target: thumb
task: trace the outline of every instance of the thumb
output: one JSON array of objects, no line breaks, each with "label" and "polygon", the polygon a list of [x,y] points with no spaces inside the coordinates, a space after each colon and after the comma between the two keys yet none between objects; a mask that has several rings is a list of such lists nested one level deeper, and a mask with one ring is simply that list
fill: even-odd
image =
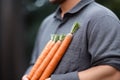
[{"label": "thumb", "polygon": [[29,80],[27,77],[27,75],[24,75],[22,78],[22,80]]}]

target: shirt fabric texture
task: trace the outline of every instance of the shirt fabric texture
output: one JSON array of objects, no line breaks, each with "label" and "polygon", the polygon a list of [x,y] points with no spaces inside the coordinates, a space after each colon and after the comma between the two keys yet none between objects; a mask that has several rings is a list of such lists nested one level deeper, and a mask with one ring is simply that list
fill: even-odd
[{"label": "shirt fabric texture", "polygon": [[[40,54],[39,54],[42,50],[47,42],[50,38],[50,34],[65,34],[69,33],[72,26],[74,22],[78,22],[80,25],[80,27],[74,35],[74,36],[71,43],[62,59],[51,77],[51,80],[79,80],[78,76],[78,72],[81,71],[85,70],[94,66],[103,65],[108,65],[112,66],[117,69],[120,70],[120,22],[119,20],[113,12],[105,7],[97,3],[93,0],[81,0],[75,7],[65,14],[64,18],[61,18],[60,15],[61,10],[59,8],[53,13],[44,20],[38,32],[39,32],[37,37],[33,53],[30,67],[32,67],[35,62],[37,58]],[[30,68],[29,68],[27,72],[29,72]]]}]

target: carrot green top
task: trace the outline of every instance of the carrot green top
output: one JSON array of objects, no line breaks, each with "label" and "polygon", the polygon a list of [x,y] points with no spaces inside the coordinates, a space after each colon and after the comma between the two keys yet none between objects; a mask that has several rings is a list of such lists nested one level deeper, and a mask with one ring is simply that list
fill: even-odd
[{"label": "carrot green top", "polygon": [[80,26],[78,22],[75,22],[73,25],[71,30],[70,33],[73,34],[78,30]]}]

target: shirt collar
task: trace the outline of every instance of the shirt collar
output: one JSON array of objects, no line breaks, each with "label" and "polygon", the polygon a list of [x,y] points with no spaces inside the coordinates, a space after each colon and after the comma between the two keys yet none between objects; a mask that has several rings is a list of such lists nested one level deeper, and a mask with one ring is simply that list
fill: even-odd
[{"label": "shirt collar", "polygon": [[[73,14],[79,11],[84,7],[94,1],[95,0],[81,0],[75,7],[68,12],[67,13]],[[53,17],[60,19],[61,17],[60,16],[61,10],[59,6],[55,12],[55,16]]]}]

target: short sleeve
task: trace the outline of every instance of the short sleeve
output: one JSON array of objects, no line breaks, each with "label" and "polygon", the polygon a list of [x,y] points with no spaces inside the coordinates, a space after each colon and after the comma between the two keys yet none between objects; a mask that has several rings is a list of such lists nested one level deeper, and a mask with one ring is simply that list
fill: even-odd
[{"label": "short sleeve", "polygon": [[91,25],[93,26],[89,35],[88,50],[91,55],[91,60],[92,66],[103,65],[108,65],[112,66],[117,69],[120,70],[120,24],[119,20],[111,16],[107,15],[105,16],[104,16],[95,21],[96,22]]}]

